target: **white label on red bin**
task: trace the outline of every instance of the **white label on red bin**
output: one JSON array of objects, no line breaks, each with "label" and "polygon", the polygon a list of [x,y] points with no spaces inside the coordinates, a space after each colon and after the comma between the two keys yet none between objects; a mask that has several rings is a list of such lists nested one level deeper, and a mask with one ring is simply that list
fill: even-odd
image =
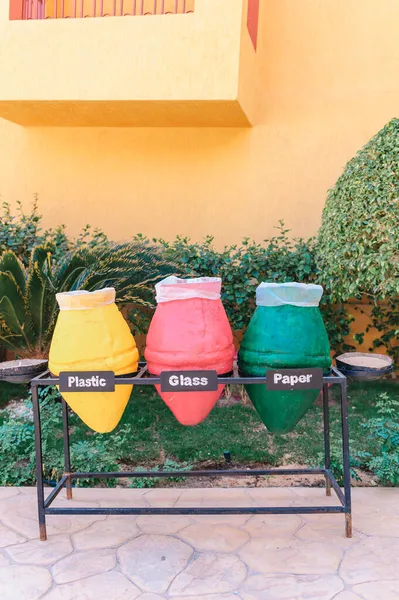
[{"label": "white label on red bin", "polygon": [[188,370],[186,371],[165,371],[160,374],[161,384],[161,392],[177,392],[200,391],[215,391],[218,389],[217,372],[213,370],[197,371]]}]

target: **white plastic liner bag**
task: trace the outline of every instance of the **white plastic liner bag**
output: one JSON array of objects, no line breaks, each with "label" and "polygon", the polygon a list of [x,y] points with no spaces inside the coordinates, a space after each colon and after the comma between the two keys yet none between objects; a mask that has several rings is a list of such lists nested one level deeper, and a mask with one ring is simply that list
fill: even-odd
[{"label": "white plastic liner bag", "polygon": [[186,279],[181,279],[175,276],[170,276],[155,285],[156,293],[156,299],[157,303],[169,302],[179,300],[185,300],[195,298],[199,298],[211,300],[219,300],[221,296],[221,278],[213,277],[206,277]]},{"label": "white plastic liner bag", "polygon": [[292,305],[300,307],[318,307],[323,293],[323,287],[315,284],[308,284],[293,282],[288,283],[261,283],[256,290],[256,305],[259,306],[273,307],[287,305]]},{"label": "white plastic liner bag", "polygon": [[61,311],[87,310],[115,303],[116,293],[115,288],[103,288],[101,289],[90,292],[86,290],[78,290],[74,291],[57,293],[56,298]]}]

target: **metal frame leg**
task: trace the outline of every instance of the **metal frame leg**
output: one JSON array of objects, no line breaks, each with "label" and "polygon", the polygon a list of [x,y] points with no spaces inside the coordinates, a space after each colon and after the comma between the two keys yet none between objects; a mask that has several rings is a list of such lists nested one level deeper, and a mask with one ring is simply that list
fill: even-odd
[{"label": "metal frame leg", "polygon": [[346,537],[351,538],[352,536],[352,523],[351,500],[351,481],[350,464],[349,441],[348,416],[347,382],[345,378],[342,382],[340,387],[341,391],[341,409],[342,431],[343,453],[344,484],[345,500],[345,508],[346,512],[345,517],[346,533]]},{"label": "metal frame leg", "polygon": [[[323,401],[323,408],[324,430],[324,444],[325,466],[326,469],[330,469],[331,465],[330,438],[329,413],[329,399],[328,384],[324,382],[322,391]],[[326,482],[326,496],[331,496],[331,483],[329,478],[326,474],[325,478]]]},{"label": "metal frame leg", "polygon": [[70,458],[69,430],[68,415],[68,407],[63,397],[62,399],[62,407],[63,429],[64,453],[64,460],[65,470],[64,474],[67,476],[66,485],[66,498],[71,501],[72,498],[72,484],[70,475],[71,471]]},{"label": "metal frame leg", "polygon": [[32,388],[32,398],[34,422],[35,442],[36,466],[36,481],[38,505],[38,515],[40,536],[40,540],[43,541],[47,540],[46,522],[45,515],[44,497],[43,474],[42,449],[41,430],[40,411],[38,391],[38,387],[34,386]]}]

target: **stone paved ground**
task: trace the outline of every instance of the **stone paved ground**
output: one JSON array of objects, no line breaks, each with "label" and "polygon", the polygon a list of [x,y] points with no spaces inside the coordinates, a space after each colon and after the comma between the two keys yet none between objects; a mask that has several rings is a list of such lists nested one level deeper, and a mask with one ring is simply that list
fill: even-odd
[{"label": "stone paved ground", "polygon": [[[151,600],[360,600],[399,600],[399,489],[354,489],[354,537],[344,539],[344,515],[276,516],[204,516],[196,517],[174,516],[124,516],[48,516],[48,542],[39,542],[38,537],[35,488],[0,488],[0,600]],[[75,499],[69,502],[62,497],[56,500],[58,505],[94,506],[139,505],[211,506],[258,505],[317,505],[336,501],[325,497],[322,488],[258,488],[254,489],[176,489],[164,490],[82,489],[74,490]]]}]

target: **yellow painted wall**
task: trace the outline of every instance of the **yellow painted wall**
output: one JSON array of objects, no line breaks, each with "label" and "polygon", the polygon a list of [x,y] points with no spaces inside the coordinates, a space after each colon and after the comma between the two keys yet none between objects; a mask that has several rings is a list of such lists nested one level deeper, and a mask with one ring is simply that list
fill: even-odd
[{"label": "yellow painted wall", "polygon": [[[240,90],[247,78],[255,81],[257,120],[254,128],[25,128],[0,120],[0,194],[6,201],[28,200],[38,192],[46,225],[66,223],[70,232],[75,233],[87,222],[105,229],[113,238],[124,239],[137,232],[170,238],[180,232],[198,239],[209,232],[215,234],[218,243],[235,242],[245,235],[260,239],[271,234],[278,219],[283,218],[296,235],[311,235],[317,231],[327,188],[334,183],[346,161],[387,121],[399,113],[399,38],[397,31],[399,3],[395,0],[368,0],[261,0],[260,29],[258,47],[258,81],[240,69]],[[249,51],[249,41],[243,33],[242,55]],[[54,49],[49,46],[43,60],[44,67]],[[62,79],[62,66],[56,78]],[[49,22],[42,24],[44,33]]]},{"label": "yellow painted wall", "polygon": [[2,101],[75,101],[160,101],[236,99],[241,28],[242,0],[197,0],[195,12],[190,14],[76,19],[51,19],[39,21],[9,21],[6,0],[0,7],[0,52],[3,57],[0,67],[0,97]]}]

